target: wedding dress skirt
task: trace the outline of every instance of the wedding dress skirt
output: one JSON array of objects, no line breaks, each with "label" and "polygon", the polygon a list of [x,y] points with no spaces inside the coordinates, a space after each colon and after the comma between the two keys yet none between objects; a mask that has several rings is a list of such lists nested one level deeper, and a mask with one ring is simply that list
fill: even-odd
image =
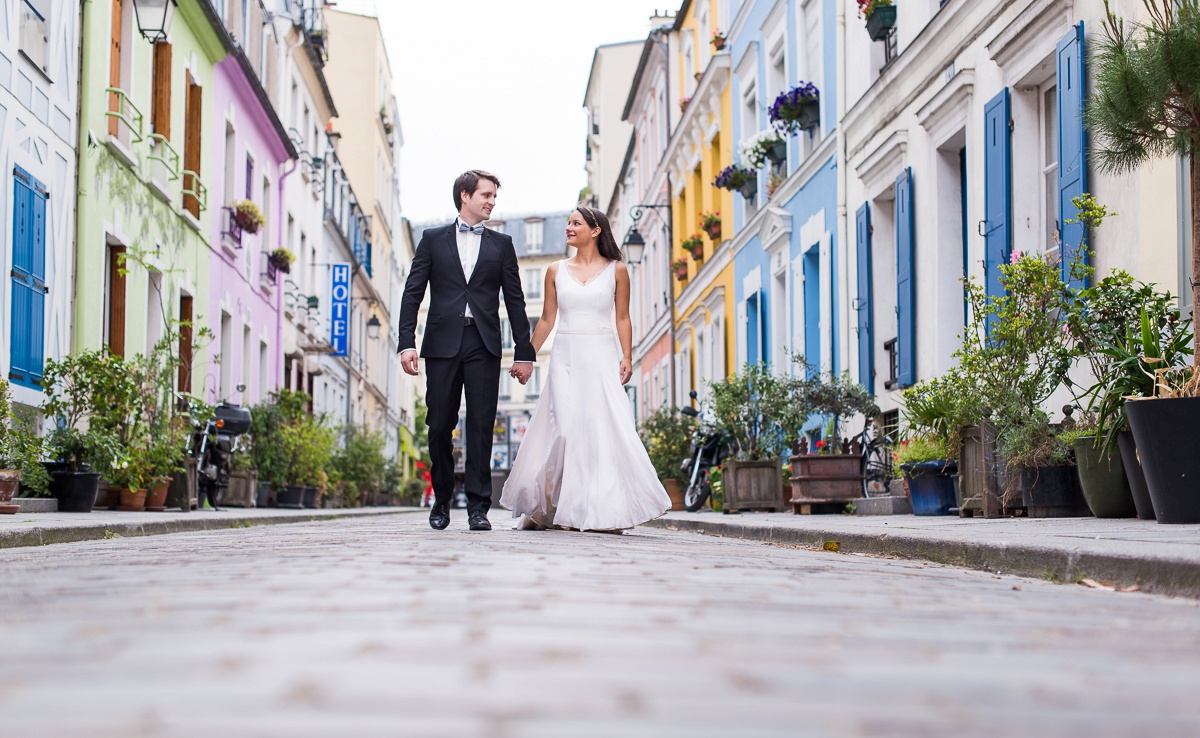
[{"label": "wedding dress skirt", "polygon": [[661,516],[670,509],[670,502],[636,430],[632,409],[619,379],[620,345],[612,324],[616,282],[614,261],[585,285],[578,282],[560,261],[555,282],[559,310],[558,327],[550,357],[547,379],[502,493],[501,504],[521,520],[517,527],[538,528],[554,526],[582,530],[622,530]]}]

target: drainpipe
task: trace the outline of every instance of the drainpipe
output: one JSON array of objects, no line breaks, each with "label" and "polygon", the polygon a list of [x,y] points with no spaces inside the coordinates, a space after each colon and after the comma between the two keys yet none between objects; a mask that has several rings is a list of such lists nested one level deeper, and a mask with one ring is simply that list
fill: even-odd
[{"label": "drainpipe", "polygon": [[[74,353],[77,349],[76,310],[79,251],[78,231],[80,226],[78,201],[75,208],[71,240],[71,296],[69,314],[69,322],[68,353]],[[77,77],[76,122],[77,130],[75,159],[75,186],[80,198],[84,197],[80,184],[81,162],[86,148],[88,129],[82,120],[84,77],[81,69]],[[78,58],[83,61],[85,18],[86,3],[80,3],[78,17],[79,21]]]},{"label": "drainpipe", "polygon": [[[275,305],[276,311],[276,348],[275,352],[276,360],[276,388],[278,389],[282,372],[283,356],[282,345],[283,321],[282,296],[283,292],[282,285],[276,285]],[[290,160],[291,166],[287,171],[281,173],[277,183],[277,243],[281,243],[283,236],[284,218],[285,182],[290,175],[294,173],[298,166],[298,160]],[[306,374],[306,367],[301,367],[301,372]]]},{"label": "drainpipe", "polygon": [[[838,271],[842,287],[841,293],[844,297],[838,309],[844,319],[839,322],[847,339],[851,336],[849,329],[852,319],[850,312],[842,307],[853,304],[850,294],[848,233],[847,180],[847,143],[843,124],[847,108],[847,77],[844,64],[837,63],[837,85],[838,93],[836,130],[837,170],[837,237],[844,263]],[[844,3],[839,3],[836,19],[837,40],[835,49],[844,57],[846,46],[846,8]],[[843,369],[848,371],[851,340],[846,340],[842,343]]]}]

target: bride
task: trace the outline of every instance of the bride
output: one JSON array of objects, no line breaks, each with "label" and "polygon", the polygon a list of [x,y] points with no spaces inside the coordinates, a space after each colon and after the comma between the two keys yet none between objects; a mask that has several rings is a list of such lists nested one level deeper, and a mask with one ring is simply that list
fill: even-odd
[{"label": "bride", "polygon": [[503,490],[501,504],[519,518],[518,529],[562,528],[597,531],[621,531],[660,516],[670,509],[670,501],[637,434],[631,407],[621,386],[632,378],[629,276],[605,213],[580,205],[571,215],[566,228],[567,243],[577,250],[574,257],[554,263],[546,271],[543,312],[532,337],[533,348],[539,351],[557,322],[559,326],[550,357],[547,381]]}]

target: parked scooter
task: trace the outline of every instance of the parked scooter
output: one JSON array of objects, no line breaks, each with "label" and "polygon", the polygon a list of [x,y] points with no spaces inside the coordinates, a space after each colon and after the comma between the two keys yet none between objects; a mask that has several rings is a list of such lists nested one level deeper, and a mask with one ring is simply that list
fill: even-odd
[{"label": "parked scooter", "polygon": [[[684,495],[685,510],[692,512],[699,511],[711,495],[711,486],[708,479],[709,470],[723,462],[728,453],[728,445],[719,429],[712,422],[706,421],[700,423],[692,438],[689,457],[684,460],[682,468],[689,482]],[[689,406],[682,409],[681,414],[700,419],[700,413],[694,408]],[[692,400],[697,399],[697,394],[694,390],[689,393]]]},{"label": "parked scooter", "polygon": [[[249,409],[223,401],[215,407],[213,416],[206,421],[202,428],[197,422],[192,440],[192,453],[197,462],[198,505],[202,508],[206,498],[213,510],[219,510],[218,504],[222,491],[228,487],[232,468],[232,455],[238,449],[239,437],[250,430],[251,416]],[[238,385],[237,392],[244,392],[244,385]]]}]

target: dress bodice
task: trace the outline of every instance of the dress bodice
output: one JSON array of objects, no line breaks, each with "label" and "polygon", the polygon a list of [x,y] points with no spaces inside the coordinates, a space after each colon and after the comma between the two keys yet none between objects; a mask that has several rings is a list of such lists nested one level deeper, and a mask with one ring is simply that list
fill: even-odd
[{"label": "dress bodice", "polygon": [[557,324],[559,333],[612,333],[616,283],[615,276],[615,261],[610,262],[601,272],[585,284],[579,283],[564,260],[559,262],[555,280],[558,308]]}]

